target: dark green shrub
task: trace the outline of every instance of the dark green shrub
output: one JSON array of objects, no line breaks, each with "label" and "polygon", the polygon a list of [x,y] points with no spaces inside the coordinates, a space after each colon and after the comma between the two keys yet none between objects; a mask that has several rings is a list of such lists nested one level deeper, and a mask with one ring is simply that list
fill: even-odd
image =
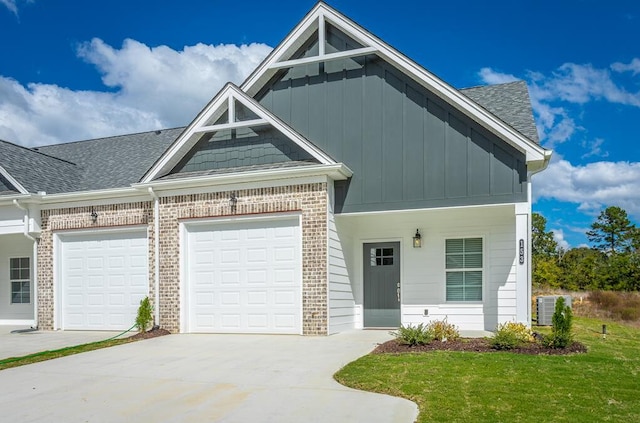
[{"label": "dark green shrub", "polygon": [[570,307],[565,305],[564,297],[559,297],[556,301],[554,313],[552,317],[552,330],[551,334],[543,339],[543,343],[547,346],[553,348],[566,348],[572,341],[572,335],[571,331],[572,327],[572,311]]},{"label": "dark green shrub", "polygon": [[427,325],[427,329],[432,335],[434,339],[440,341],[455,340],[459,338],[460,336],[458,329],[455,325],[447,322],[446,317],[445,319],[432,321]]},{"label": "dark green shrub", "polygon": [[144,299],[140,301],[140,304],[135,322],[139,332],[146,332],[153,322],[152,309],[148,296],[144,298]]},{"label": "dark green shrub", "polygon": [[402,326],[396,331],[390,333],[396,337],[397,342],[410,346],[423,345],[430,343],[433,339],[433,336],[422,323],[417,326],[407,325],[409,326]]}]

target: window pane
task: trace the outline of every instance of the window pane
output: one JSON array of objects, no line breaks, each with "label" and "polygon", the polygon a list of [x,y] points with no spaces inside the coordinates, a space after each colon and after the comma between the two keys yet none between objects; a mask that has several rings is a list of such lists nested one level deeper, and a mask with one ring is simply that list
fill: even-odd
[{"label": "window pane", "polygon": [[451,255],[447,255],[446,258],[446,268],[449,269],[458,269],[463,268],[464,259],[462,254],[453,254]]},{"label": "window pane", "polygon": [[19,267],[19,259],[15,258],[11,258],[10,261],[10,267],[11,269],[15,269]]},{"label": "window pane", "polygon": [[465,252],[470,253],[481,253],[482,251],[482,238],[470,238],[464,240],[464,246]]},{"label": "window pane", "polygon": [[464,267],[467,268],[481,268],[482,266],[482,253],[478,254],[474,253],[475,254],[467,254],[465,257],[465,262]]},{"label": "window pane", "polygon": [[24,269],[24,268],[28,269],[30,266],[29,262],[29,258],[27,257],[25,258],[21,258],[19,259],[20,263],[20,267]]},{"label": "window pane", "polygon": [[465,285],[468,286],[481,287],[482,285],[482,272],[480,271],[467,271],[469,272],[465,272]]},{"label": "window pane", "polygon": [[462,239],[449,239],[447,240],[446,241],[446,252],[447,254],[452,253],[461,253],[465,250],[463,249],[464,245],[464,240]]},{"label": "window pane", "polygon": [[465,301],[482,301],[482,288],[480,287],[475,288],[477,287],[472,288],[466,287],[465,290]]},{"label": "window pane", "polygon": [[386,266],[389,265],[393,265],[393,257],[385,257],[383,258],[383,262],[382,264]]},{"label": "window pane", "polygon": [[26,281],[22,282],[20,282],[21,286],[21,291],[24,292],[29,293],[30,287],[30,282]]},{"label": "window pane", "polygon": [[13,269],[13,267],[10,271],[10,279],[15,280],[20,279],[20,273],[19,269]]}]

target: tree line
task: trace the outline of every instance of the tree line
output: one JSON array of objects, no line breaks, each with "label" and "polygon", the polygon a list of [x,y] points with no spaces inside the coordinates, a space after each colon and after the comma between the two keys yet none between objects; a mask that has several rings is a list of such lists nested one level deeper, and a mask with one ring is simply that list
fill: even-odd
[{"label": "tree line", "polygon": [[620,207],[612,206],[602,211],[586,234],[592,247],[579,247],[566,250],[560,248],[554,238],[553,232],[546,229],[546,219],[539,213],[532,213],[532,279],[534,286],[544,286],[574,290],[609,290],[632,291],[640,290],[640,228],[630,221],[626,211]]}]

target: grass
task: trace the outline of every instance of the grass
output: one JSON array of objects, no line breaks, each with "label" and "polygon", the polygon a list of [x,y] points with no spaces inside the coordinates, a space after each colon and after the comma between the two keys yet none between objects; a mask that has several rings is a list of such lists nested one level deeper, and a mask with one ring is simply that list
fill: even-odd
[{"label": "grass", "polygon": [[49,350],[20,357],[13,357],[0,360],[0,370],[6,369],[39,362],[90,351],[128,343],[133,341],[134,339],[129,337],[129,338],[112,339],[108,340],[95,342],[69,347],[53,350]]},{"label": "grass", "polygon": [[422,354],[368,355],[346,366],[334,376],[339,382],[349,387],[407,398],[417,403],[420,411],[418,422],[594,422],[640,421],[640,329],[612,322],[606,322],[608,334],[605,341],[601,337],[602,320],[580,317],[574,317],[574,337],[588,346],[589,353],[566,356],[537,356],[519,355],[507,352],[486,353],[448,352],[439,351]]}]

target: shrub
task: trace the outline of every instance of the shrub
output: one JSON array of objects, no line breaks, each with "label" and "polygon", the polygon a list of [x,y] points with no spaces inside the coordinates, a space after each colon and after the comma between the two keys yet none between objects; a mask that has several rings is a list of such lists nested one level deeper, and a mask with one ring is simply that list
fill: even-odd
[{"label": "shrub", "polygon": [[442,320],[437,320],[431,321],[427,326],[427,330],[433,335],[433,339],[441,341],[454,340],[458,339],[460,336],[458,329],[455,325],[447,322],[446,318]]},{"label": "shrub", "polygon": [[490,341],[492,348],[500,350],[509,350],[517,347],[529,342],[533,342],[534,338],[531,330],[521,323],[511,322],[507,322],[502,324],[498,324],[494,335]]},{"label": "shrub", "polygon": [[432,335],[422,323],[418,324],[420,325],[414,326],[410,325],[406,326],[401,326],[398,330],[394,332],[389,332],[394,336],[399,343],[411,346],[422,345],[430,343],[433,339]]},{"label": "shrub", "polygon": [[553,348],[565,348],[572,342],[572,335],[571,331],[572,327],[572,311],[570,307],[565,305],[564,297],[559,297],[556,301],[554,313],[552,317],[552,330],[551,334],[543,339],[543,343],[547,346]]},{"label": "shrub", "polygon": [[150,327],[153,320],[152,313],[152,308],[148,297],[146,297],[140,301],[140,304],[135,322],[139,332],[146,332],[148,327]]},{"label": "shrub", "polygon": [[634,321],[640,319],[640,309],[636,307],[626,307],[616,310],[616,314],[618,314],[622,320],[627,321]]},{"label": "shrub", "polygon": [[621,300],[620,296],[616,292],[608,291],[595,291],[589,294],[589,300],[596,304],[600,307],[605,309],[609,309],[613,308],[619,304]]}]

